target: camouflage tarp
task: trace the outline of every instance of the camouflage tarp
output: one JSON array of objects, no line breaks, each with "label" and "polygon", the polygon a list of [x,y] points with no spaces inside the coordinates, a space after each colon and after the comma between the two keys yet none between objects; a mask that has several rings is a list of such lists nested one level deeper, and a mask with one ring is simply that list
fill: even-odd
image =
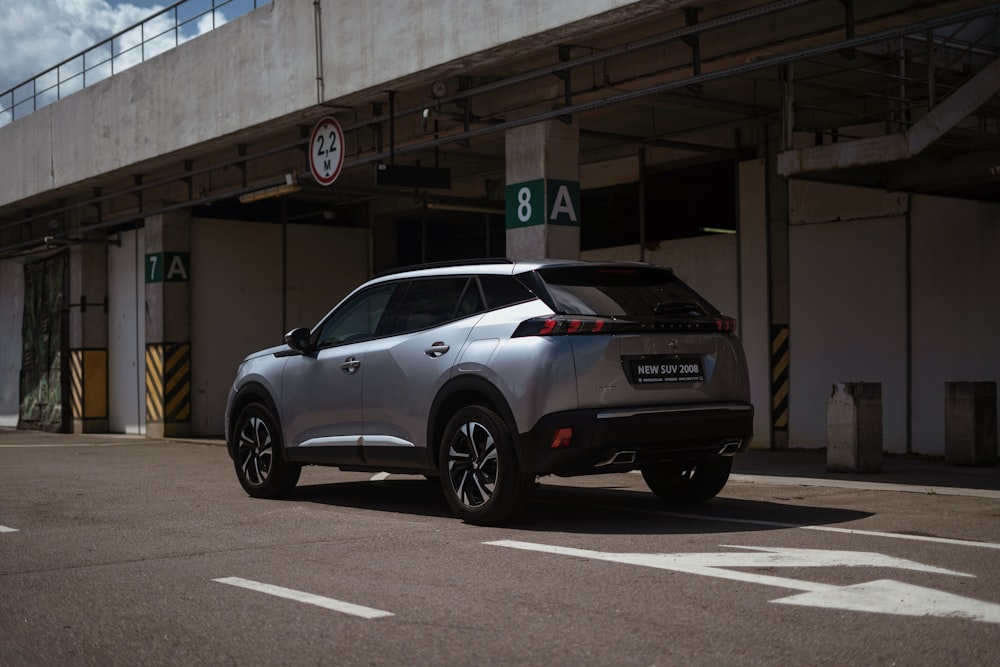
[{"label": "camouflage tarp", "polygon": [[68,346],[68,304],[66,297],[68,282],[68,253],[62,252],[44,260],[24,265],[23,355],[20,383],[20,402],[19,428],[53,431],[69,431],[68,388],[68,376],[62,372],[67,368]]}]

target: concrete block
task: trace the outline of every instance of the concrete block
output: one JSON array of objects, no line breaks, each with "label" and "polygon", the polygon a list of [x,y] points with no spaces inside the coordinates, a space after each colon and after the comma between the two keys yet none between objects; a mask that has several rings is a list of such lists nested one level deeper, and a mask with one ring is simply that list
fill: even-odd
[{"label": "concrete block", "polygon": [[859,473],[882,472],[883,437],[881,383],[835,383],[828,403],[827,420],[827,469],[832,472],[850,472]]},{"label": "concrete block", "polygon": [[998,461],[998,427],[997,382],[946,382],[945,395],[945,445],[946,463],[954,465],[995,465]]}]

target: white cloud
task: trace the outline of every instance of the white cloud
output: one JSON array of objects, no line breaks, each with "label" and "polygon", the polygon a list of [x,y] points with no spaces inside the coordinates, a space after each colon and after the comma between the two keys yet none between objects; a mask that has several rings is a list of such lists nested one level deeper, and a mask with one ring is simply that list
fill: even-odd
[{"label": "white cloud", "polygon": [[[30,111],[33,102],[24,98],[32,93],[32,88],[19,89],[15,95],[2,95],[7,91],[41,74],[33,89],[38,95],[36,105],[40,107],[83,87],[83,59],[75,59],[61,67],[58,73],[48,71],[66,59],[86,51],[86,81],[89,85],[111,74],[112,61],[115,73],[173,47],[213,28],[212,4],[199,0],[192,0],[180,8],[182,21],[204,11],[210,12],[183,26],[180,34],[176,34],[173,11],[148,21],[153,14],[170,4],[172,0],[132,0],[128,3],[112,0],[0,0],[0,42],[3,52],[0,62],[0,126],[11,121],[11,104],[22,103],[17,112],[17,118]],[[116,34],[143,22],[143,28],[129,31],[115,41],[113,59],[110,45],[92,48]],[[220,10],[215,10],[214,27],[227,21]],[[139,47],[143,33],[146,40],[145,48]]]},{"label": "white cloud", "polygon": [[144,19],[165,6],[146,3],[142,6],[130,3],[111,4],[108,0],[35,0],[28,2],[21,0],[0,0],[0,44],[4,45],[4,57],[0,59],[0,93],[52,67],[63,60]]}]

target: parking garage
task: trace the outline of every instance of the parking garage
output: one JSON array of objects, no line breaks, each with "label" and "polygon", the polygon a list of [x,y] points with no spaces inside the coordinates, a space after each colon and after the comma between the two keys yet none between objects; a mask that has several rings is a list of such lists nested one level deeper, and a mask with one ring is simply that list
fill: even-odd
[{"label": "parking garage", "polygon": [[[24,103],[0,94],[0,145],[6,160],[0,206],[0,425],[58,430],[204,436],[221,434],[223,403],[236,366],[245,353],[280,342],[284,330],[314,323],[355,285],[377,271],[420,262],[488,256],[640,260],[669,266],[739,323],[750,365],[758,445],[774,447],[823,447],[828,399],[834,382],[881,383],[886,451],[943,455],[947,382],[997,382],[1000,359],[989,347],[1000,318],[994,294],[1000,279],[1000,57],[997,3],[823,0],[769,2],[589,1],[545,8],[526,3],[407,2],[334,3],[272,0],[204,35],[58,99]],[[343,166],[334,182],[323,186],[308,167],[313,131],[328,116],[343,128]]]}]

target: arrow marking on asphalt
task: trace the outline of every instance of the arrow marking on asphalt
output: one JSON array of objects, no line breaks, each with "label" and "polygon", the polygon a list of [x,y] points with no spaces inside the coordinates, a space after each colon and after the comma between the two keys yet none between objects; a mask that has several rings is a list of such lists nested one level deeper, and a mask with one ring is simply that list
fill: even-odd
[{"label": "arrow marking on asphalt", "polygon": [[792,596],[771,601],[775,603],[911,616],[955,617],[1000,624],[1000,605],[890,580],[882,580],[847,586],[840,586],[733,570],[726,568],[787,567],[879,567],[964,577],[972,575],[871,552],[862,552],[766,547],[741,547],[721,545],[726,548],[746,549],[753,552],[648,554],[636,553],[612,553],[501,539],[483,544],[641,566],[785,588],[804,592]]}]

